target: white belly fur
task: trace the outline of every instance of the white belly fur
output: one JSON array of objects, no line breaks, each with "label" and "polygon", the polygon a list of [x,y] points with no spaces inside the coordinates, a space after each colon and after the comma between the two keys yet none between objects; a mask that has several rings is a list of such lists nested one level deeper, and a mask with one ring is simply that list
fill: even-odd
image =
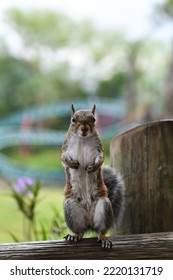
[{"label": "white belly fur", "polygon": [[98,191],[97,184],[97,171],[89,174],[86,170],[86,167],[94,164],[95,160],[99,153],[98,152],[96,144],[94,137],[81,138],[77,137],[73,137],[70,142],[69,149],[69,151],[68,151],[70,155],[73,160],[77,160],[80,164],[78,169],[70,169],[71,179],[70,177],[72,188],[73,188],[73,192],[76,197],[81,199],[81,202],[88,210],[90,207],[93,203],[92,199],[97,196]]}]

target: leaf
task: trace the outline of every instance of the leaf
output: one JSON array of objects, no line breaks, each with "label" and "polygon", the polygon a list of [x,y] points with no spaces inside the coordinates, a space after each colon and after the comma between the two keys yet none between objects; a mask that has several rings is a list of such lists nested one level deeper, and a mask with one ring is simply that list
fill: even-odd
[{"label": "leaf", "polygon": [[41,184],[38,180],[38,183],[37,181],[34,187],[33,190],[34,197],[37,197],[41,188]]},{"label": "leaf", "polygon": [[8,231],[9,235],[11,236],[15,243],[16,242],[17,243],[21,241],[16,237],[17,236],[12,233]]},{"label": "leaf", "polygon": [[28,185],[27,183],[27,188],[33,195],[35,199],[38,195],[41,188],[41,186],[40,182],[36,182],[34,186]]},{"label": "leaf", "polygon": [[47,233],[44,225],[41,221],[40,224],[41,228],[42,240],[47,240],[48,238],[47,237]]},{"label": "leaf", "polygon": [[19,193],[18,195],[15,191],[14,193],[13,191],[12,196],[16,201],[20,210],[23,212],[25,212],[24,210],[25,206],[24,208],[24,202],[23,198]]}]

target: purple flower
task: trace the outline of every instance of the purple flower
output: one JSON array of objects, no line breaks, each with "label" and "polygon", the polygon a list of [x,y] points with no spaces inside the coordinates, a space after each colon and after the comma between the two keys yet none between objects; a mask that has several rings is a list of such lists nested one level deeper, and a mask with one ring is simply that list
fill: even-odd
[{"label": "purple flower", "polygon": [[26,196],[30,195],[31,193],[32,192],[28,189],[28,185],[30,187],[34,187],[34,183],[35,184],[33,180],[31,178],[27,177],[20,177],[17,182],[17,183],[14,187],[14,191],[18,194],[20,194]]}]

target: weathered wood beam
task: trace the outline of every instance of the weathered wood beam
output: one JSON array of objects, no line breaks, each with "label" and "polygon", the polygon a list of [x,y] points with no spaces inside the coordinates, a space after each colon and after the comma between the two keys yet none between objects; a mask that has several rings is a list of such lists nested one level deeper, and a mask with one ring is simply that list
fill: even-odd
[{"label": "weathered wood beam", "polygon": [[120,260],[124,259],[128,260],[133,259],[173,259],[173,231],[168,233],[154,233],[142,234],[124,235],[118,236],[111,238],[114,243],[112,250],[108,251],[104,251],[99,245],[94,238],[85,239],[75,244],[60,240],[54,241],[29,242],[23,243],[18,243],[0,244],[0,259],[7,260],[5,259],[14,260],[37,260],[45,259],[68,260],[81,259],[87,260],[91,259]]},{"label": "weathered wood beam", "polygon": [[173,147],[172,143],[173,135],[173,120],[161,120],[141,125],[128,131],[127,131],[112,139],[110,148],[111,166],[119,171],[122,175],[125,181],[126,188],[125,195],[125,208],[121,231],[124,234],[134,234],[152,232],[173,232]]}]

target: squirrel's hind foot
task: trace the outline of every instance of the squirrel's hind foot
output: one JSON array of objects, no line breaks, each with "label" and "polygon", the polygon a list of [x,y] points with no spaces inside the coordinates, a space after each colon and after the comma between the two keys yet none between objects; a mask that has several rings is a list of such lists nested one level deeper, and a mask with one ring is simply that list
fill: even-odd
[{"label": "squirrel's hind foot", "polygon": [[110,250],[113,246],[113,244],[111,240],[107,239],[108,240],[102,240],[101,248],[103,248],[105,250]]},{"label": "squirrel's hind foot", "polygon": [[113,246],[113,242],[104,235],[100,234],[99,234],[97,242],[101,242],[101,248],[105,250],[110,250]]},{"label": "squirrel's hind foot", "polygon": [[64,239],[68,241],[76,243],[77,242],[81,240],[82,240],[83,236],[82,234],[77,234],[73,235],[67,234],[68,235],[64,236]]}]

